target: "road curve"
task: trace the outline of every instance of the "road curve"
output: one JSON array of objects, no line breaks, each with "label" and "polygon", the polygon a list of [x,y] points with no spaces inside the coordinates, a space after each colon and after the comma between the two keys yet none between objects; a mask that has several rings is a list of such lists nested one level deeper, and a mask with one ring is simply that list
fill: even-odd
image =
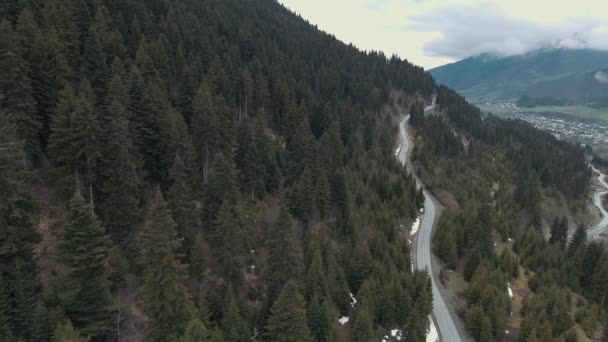
[{"label": "road curve", "polygon": [[[433,301],[433,307],[432,312],[441,340],[445,342],[460,342],[461,338],[451,315],[438,289],[432,273],[431,239],[433,226],[436,216],[436,209],[435,204],[429,192],[425,190],[424,193],[425,200],[424,207],[424,214],[418,234],[416,249],[416,267],[421,270],[427,269],[430,275],[432,287]],[[407,129],[407,125],[409,118],[409,114],[399,123],[400,139],[400,143],[401,147],[397,154],[400,162],[404,165],[410,164],[408,160],[412,144],[408,136]],[[418,186],[421,186],[420,181],[416,177]]]},{"label": "road curve", "polygon": [[602,232],[608,229],[608,212],[604,208],[602,204],[602,197],[608,193],[608,182],[605,180],[606,176],[593,166],[592,167],[594,172],[598,173],[598,181],[600,185],[605,190],[598,190],[593,196],[593,201],[594,205],[598,208],[600,212],[601,218],[600,222],[597,223],[595,227],[589,229],[588,234],[590,236],[593,238],[598,238]]}]

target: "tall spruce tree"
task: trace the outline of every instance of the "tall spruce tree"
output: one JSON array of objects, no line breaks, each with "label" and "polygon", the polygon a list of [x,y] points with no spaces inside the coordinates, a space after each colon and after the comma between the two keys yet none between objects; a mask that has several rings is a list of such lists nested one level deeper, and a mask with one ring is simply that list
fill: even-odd
[{"label": "tall spruce tree", "polygon": [[149,319],[146,330],[146,338],[150,341],[177,341],[184,336],[188,324],[193,317],[193,304],[187,289],[184,284],[187,277],[186,265],[181,262],[179,252],[181,242],[176,233],[176,225],[170,215],[166,204],[158,189],[151,212],[151,218],[143,233],[141,263],[143,268],[142,281],[142,298],[144,311]]},{"label": "tall spruce tree", "polygon": [[125,247],[134,227],[140,217],[139,205],[143,174],[141,156],[135,145],[135,139],[133,135],[133,128],[130,121],[132,113],[128,109],[128,98],[126,88],[120,75],[116,73],[110,82],[103,118],[101,119],[102,141],[101,150],[96,172],[97,174],[96,185],[97,200],[96,205],[111,237]]},{"label": "tall spruce tree", "polygon": [[10,25],[5,19],[0,22],[0,73],[2,76],[0,79],[0,110],[4,110],[14,116],[17,126],[17,131],[20,138],[24,140],[24,147],[30,158],[35,159],[39,158],[40,150],[39,131],[41,128],[41,122],[36,112],[35,101],[31,81],[29,77],[29,70],[28,61],[23,59],[24,52],[19,38]]},{"label": "tall spruce tree", "polygon": [[6,300],[3,304],[6,311],[1,315],[2,325],[0,329],[4,329],[4,334],[9,334],[15,338],[29,339],[31,331],[27,328],[34,323],[31,313],[35,310],[35,306],[40,297],[37,265],[33,249],[34,243],[38,242],[39,237],[33,225],[33,220],[35,212],[34,204],[27,181],[29,176],[22,140],[18,138],[16,118],[0,108],[0,262],[3,266],[0,271],[0,275],[3,279],[1,287]]},{"label": "tall spruce tree", "polygon": [[242,270],[240,258],[243,250],[240,241],[242,241],[241,234],[241,226],[234,205],[229,202],[224,202],[220,208],[216,218],[213,224],[210,239],[219,269],[218,272],[226,277],[230,282],[238,283],[240,279]]},{"label": "tall spruce tree", "polygon": [[89,192],[89,200],[92,201],[92,188],[95,166],[99,155],[100,139],[100,126],[94,103],[94,96],[89,82],[85,80],[81,83],[77,93],[69,86],[62,91],[51,126],[51,135],[49,139],[49,153],[55,166],[60,167],[65,175],[76,176],[78,181],[85,181]]},{"label": "tall spruce tree", "polygon": [[288,211],[283,207],[276,222],[268,228],[266,239],[266,245],[268,249],[268,258],[266,261],[266,277],[270,286],[269,290],[271,298],[276,295],[282,286],[290,279],[296,279],[301,276],[302,268],[302,251],[295,231],[294,222]]},{"label": "tall spruce tree", "polygon": [[271,315],[268,321],[267,328],[267,336],[270,340],[280,342],[312,341],[311,333],[307,323],[306,303],[298,288],[296,281],[291,280],[286,283],[277,299],[271,309]]},{"label": "tall spruce tree", "polygon": [[66,273],[63,279],[61,298],[65,312],[75,326],[83,335],[95,338],[107,337],[111,331],[113,317],[112,300],[107,279],[106,263],[110,246],[110,241],[93,210],[92,206],[86,203],[80,193],[76,192],[70,201],[58,247],[59,260],[66,266]]}]

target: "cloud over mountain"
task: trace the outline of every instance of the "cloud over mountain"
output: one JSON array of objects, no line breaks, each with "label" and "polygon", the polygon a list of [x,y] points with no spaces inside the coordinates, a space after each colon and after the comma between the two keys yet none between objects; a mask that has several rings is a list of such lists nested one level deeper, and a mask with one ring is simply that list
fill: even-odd
[{"label": "cloud over mountain", "polygon": [[520,17],[509,15],[492,5],[485,5],[443,7],[415,17],[409,29],[424,31],[436,31],[440,35],[424,44],[424,52],[429,55],[459,59],[486,52],[504,56],[517,55],[543,48],[585,48],[603,50],[608,50],[608,22],[595,19],[579,19],[575,18],[563,19],[559,22],[543,23]]}]

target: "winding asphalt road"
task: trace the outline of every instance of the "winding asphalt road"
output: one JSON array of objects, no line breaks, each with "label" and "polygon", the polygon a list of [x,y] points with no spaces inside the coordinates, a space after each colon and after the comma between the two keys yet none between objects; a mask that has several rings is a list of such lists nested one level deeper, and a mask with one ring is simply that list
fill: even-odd
[{"label": "winding asphalt road", "polygon": [[594,227],[588,230],[588,235],[594,238],[598,238],[601,233],[608,229],[608,212],[604,208],[602,204],[602,197],[608,193],[608,183],[606,180],[606,176],[593,166],[592,167],[594,172],[598,173],[598,181],[601,186],[605,190],[600,190],[593,194],[593,202],[595,206],[599,209],[601,217],[601,221]]},{"label": "winding asphalt road", "polygon": [[[441,340],[445,342],[460,342],[461,338],[451,315],[438,289],[432,273],[431,242],[432,231],[436,216],[436,209],[435,204],[429,192],[425,190],[424,193],[425,199],[424,210],[424,214],[418,234],[416,250],[416,267],[421,270],[427,269],[430,275],[432,285],[433,303],[432,315],[440,335]],[[409,160],[409,155],[413,144],[408,137],[407,126],[409,119],[409,115],[399,123],[400,139],[401,147],[397,154],[399,161],[410,169]],[[416,178],[418,187],[422,186],[420,181]]]}]

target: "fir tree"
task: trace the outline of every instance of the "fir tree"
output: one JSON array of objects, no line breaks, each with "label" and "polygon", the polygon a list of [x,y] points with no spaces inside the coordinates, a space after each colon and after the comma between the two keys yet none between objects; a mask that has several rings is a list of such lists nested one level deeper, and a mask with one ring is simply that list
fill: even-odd
[{"label": "fir tree", "polygon": [[120,242],[124,247],[134,226],[139,218],[139,198],[143,174],[141,157],[135,145],[135,140],[130,120],[132,113],[127,109],[128,101],[126,94],[126,87],[117,73],[112,79],[106,100],[105,115],[101,121],[103,133],[101,152],[97,169],[97,207],[103,220],[106,224],[108,231],[115,241]]},{"label": "fir tree", "polygon": [[151,341],[176,341],[184,335],[188,324],[193,316],[193,306],[187,289],[183,284],[187,275],[186,266],[180,261],[178,252],[181,242],[176,233],[176,226],[168,211],[167,205],[158,191],[157,192],[154,205],[151,212],[152,216],[149,224],[145,227],[143,236],[141,261],[143,269],[142,282],[142,292],[143,308],[149,319],[146,331],[147,339]]},{"label": "fir tree", "polygon": [[203,81],[196,93],[193,102],[192,132],[193,142],[198,158],[202,164],[203,179],[206,184],[210,171],[212,161],[219,148],[218,145],[219,138],[218,131],[218,125],[219,125],[214,106],[211,91],[207,82]]},{"label": "fir tree", "polygon": [[18,136],[25,141],[24,147],[30,157],[35,159],[39,157],[40,150],[39,131],[41,128],[41,123],[36,111],[31,82],[29,76],[28,62],[22,58],[23,52],[18,37],[6,20],[0,21],[0,74],[2,74],[0,81],[0,109],[13,116],[15,119]]},{"label": "fir tree", "polygon": [[61,295],[66,314],[84,336],[99,337],[107,336],[111,329],[112,315],[112,300],[109,290],[105,266],[110,246],[110,241],[99,221],[94,213],[91,205],[87,203],[77,191],[70,202],[58,248],[59,258],[68,269],[65,277],[63,293]]},{"label": "fir tree", "polygon": [[282,208],[277,221],[267,229],[266,244],[268,248],[268,258],[266,262],[266,276],[270,285],[271,283],[270,296],[276,295],[279,289],[290,279],[300,277],[302,270],[302,254],[295,231],[293,220],[286,209]]},{"label": "fir tree", "polygon": [[200,196],[200,184],[196,175],[193,171],[197,167],[194,163],[192,147],[189,141],[189,137],[185,131],[185,136],[182,138],[186,140],[183,147],[178,148],[170,173],[170,177],[172,182],[168,192],[168,202],[172,215],[175,219],[179,235],[185,238],[185,248],[188,252],[191,248],[196,232],[200,226],[200,213],[196,204],[197,197]]},{"label": "fir tree", "polygon": [[218,271],[232,281],[236,283],[240,280],[241,274],[241,264],[240,257],[242,250],[240,243],[240,225],[237,214],[233,205],[228,202],[224,202],[220,208],[212,228],[210,239],[214,248],[214,253],[219,267]]},{"label": "fir tree", "polygon": [[65,341],[74,342],[86,342],[90,340],[85,337],[81,336],[80,332],[76,329],[74,327],[69,319],[64,319],[57,324],[54,330],[53,335],[52,342],[67,342]]},{"label": "fir tree", "polygon": [[223,310],[222,324],[224,336],[224,341],[229,342],[234,342],[243,341],[248,339],[247,327],[239,308],[234,292],[231,287],[229,287],[226,296],[226,303]]},{"label": "fir tree", "polygon": [[66,175],[74,175],[78,177],[77,181],[82,177],[86,177],[89,188],[89,194],[92,201],[92,187],[94,176],[93,172],[99,153],[100,126],[93,102],[92,90],[88,81],[82,81],[77,93],[70,87],[65,88],[60,97],[51,127],[52,132],[49,141],[49,152],[55,165],[62,168]]},{"label": "fir tree", "polygon": [[209,332],[203,323],[199,319],[193,318],[188,324],[185,331],[184,336],[180,340],[180,342],[194,342],[207,341],[211,338]]},{"label": "fir tree", "polygon": [[267,335],[270,340],[279,342],[302,341],[312,341],[311,332],[307,325],[305,300],[299,291],[297,283],[293,280],[289,280],[285,285],[279,296],[271,308],[271,315],[268,321],[267,328]]},{"label": "fir tree", "polygon": [[233,163],[225,158],[223,154],[219,153],[214,160],[211,174],[203,196],[204,201],[203,205],[202,214],[203,222],[208,228],[215,219],[220,208],[224,202],[235,205],[236,201],[238,188],[237,187],[236,174]]}]

